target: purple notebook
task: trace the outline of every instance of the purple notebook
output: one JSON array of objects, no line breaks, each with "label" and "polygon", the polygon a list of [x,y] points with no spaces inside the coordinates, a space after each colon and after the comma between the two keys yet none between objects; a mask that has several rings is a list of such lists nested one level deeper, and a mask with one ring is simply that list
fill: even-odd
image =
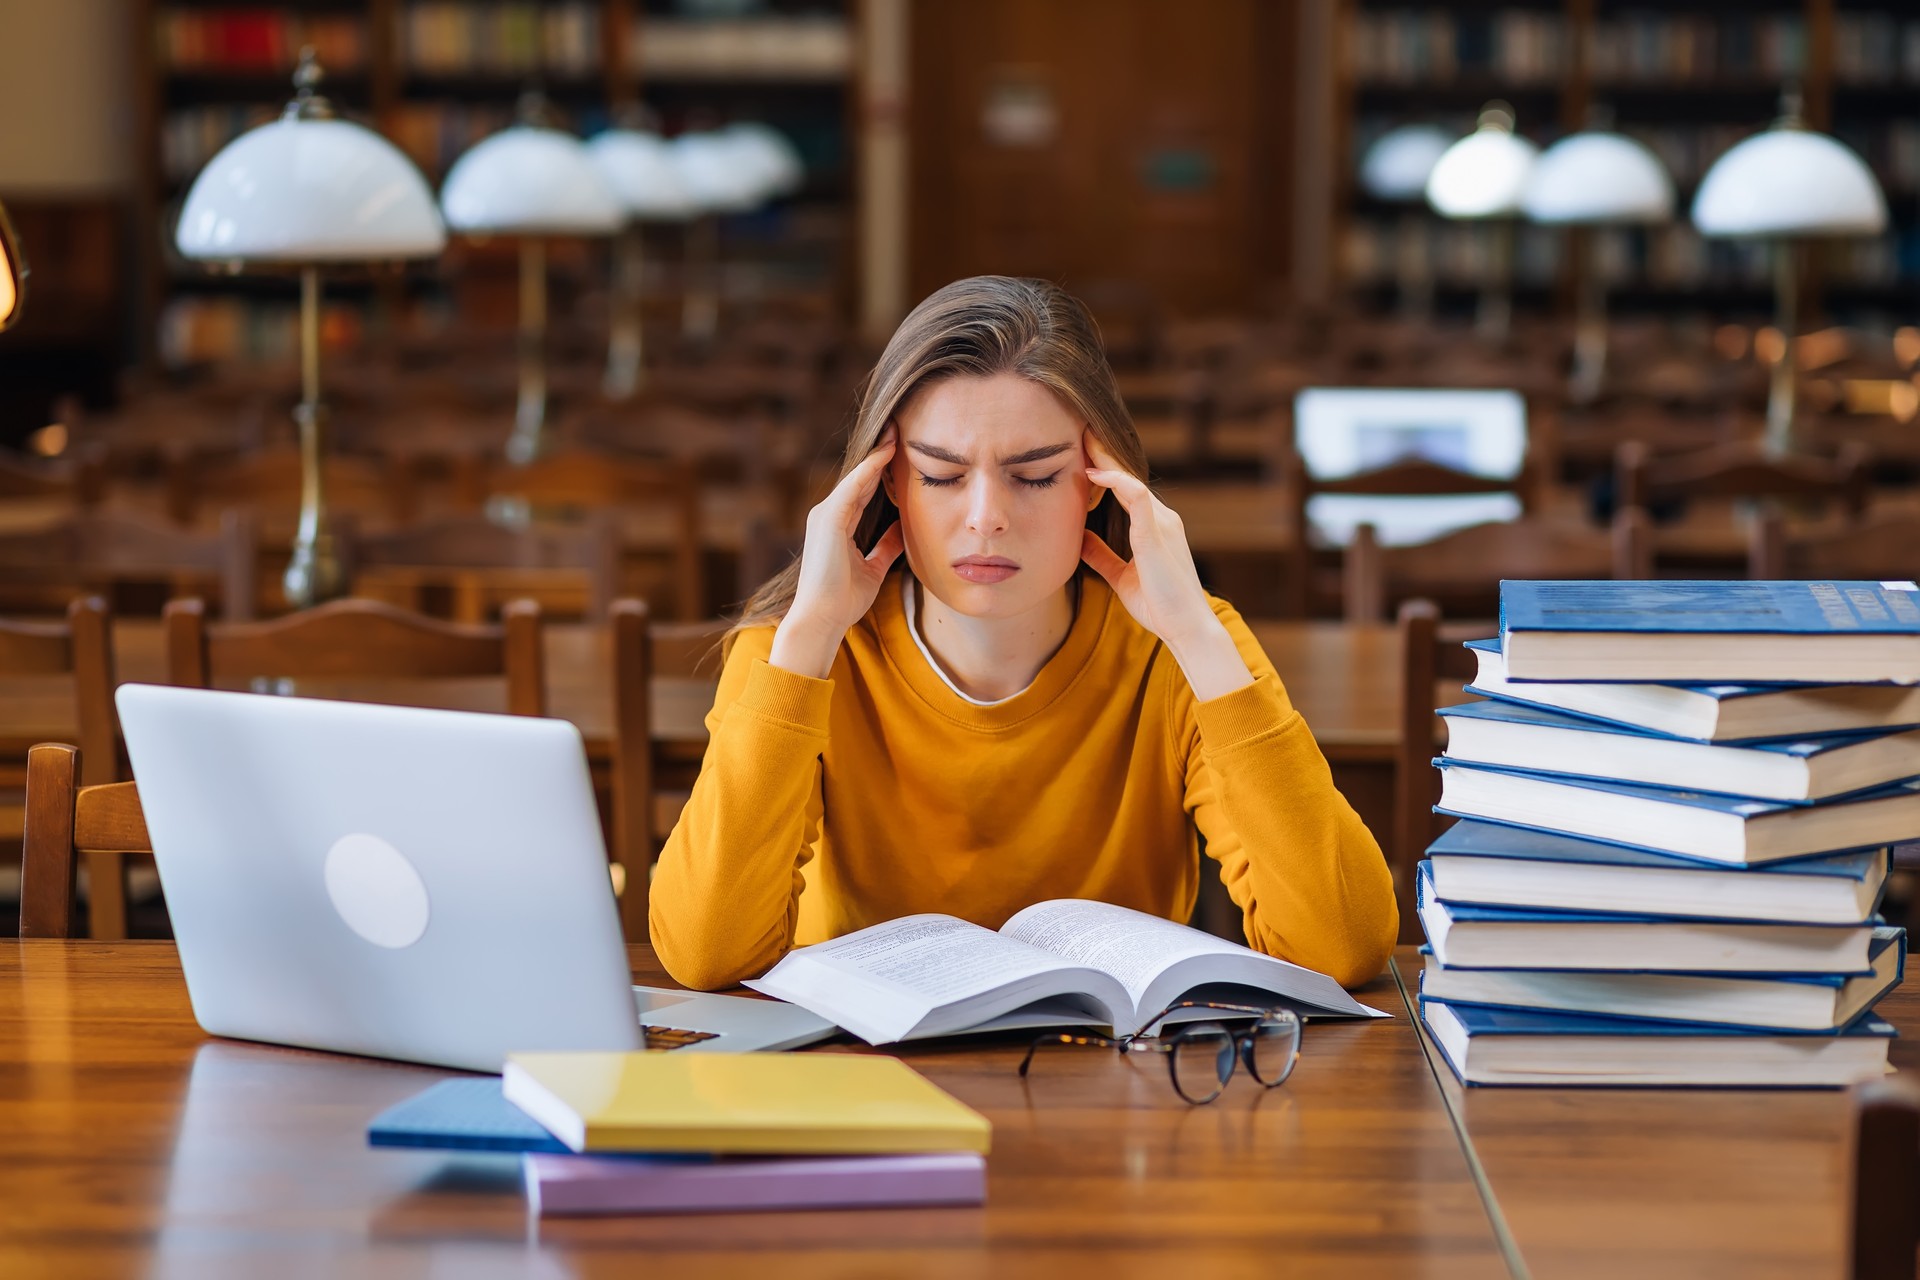
[{"label": "purple notebook", "polygon": [[878,1206],[975,1205],[985,1200],[985,1157],[975,1153],[721,1159],[707,1162],[527,1153],[522,1159],[529,1209],[540,1216],[642,1213],[712,1212]]}]

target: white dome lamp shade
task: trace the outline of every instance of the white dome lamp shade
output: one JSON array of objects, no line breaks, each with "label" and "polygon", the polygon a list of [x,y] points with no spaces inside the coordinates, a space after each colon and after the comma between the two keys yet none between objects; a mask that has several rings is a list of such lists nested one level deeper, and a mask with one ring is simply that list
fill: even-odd
[{"label": "white dome lamp shade", "polygon": [[719,323],[719,254],[717,218],[722,215],[744,213],[761,206],[773,193],[772,177],[761,154],[750,144],[742,148],[736,138],[721,132],[697,132],[680,135],[671,144],[673,160],[701,216],[690,226],[687,240],[682,320],[683,335],[699,343],[712,340]]},{"label": "white dome lamp shade", "polygon": [[797,193],[804,184],[806,173],[805,163],[798,150],[786,135],[766,124],[757,122],[737,122],[722,129],[722,136],[732,139],[736,147],[752,155],[767,175],[766,184],[772,195],[784,197]]},{"label": "white dome lamp shade", "polygon": [[303,397],[295,412],[300,434],[303,488],[300,515],[284,586],[289,601],[301,608],[339,596],[346,589],[341,565],[327,533],[322,469],[325,417],[319,389],[320,266],[327,264],[432,257],[445,247],[446,231],[425,179],[403,153],[374,131],[337,118],[318,90],[323,74],[310,49],[305,49],[294,77],[297,94],[279,119],[246,132],[216,153],[190,187],[176,228],[175,245],[186,258],[232,264],[249,262],[298,267],[301,278],[300,342]]},{"label": "white dome lamp shade", "polygon": [[545,237],[611,236],[619,231],[628,215],[584,144],[570,134],[542,123],[549,111],[537,92],[521,98],[520,122],[481,141],[460,156],[445,176],[440,203],[451,230],[474,236],[500,235],[518,237],[520,266],[519,333],[519,387],[514,427],[504,450],[510,462],[525,464],[546,453],[551,445],[546,431],[547,387],[545,359],[547,296]]},{"label": "white dome lamp shade", "polygon": [[1425,205],[1425,188],[1434,165],[1455,139],[1455,134],[1434,124],[1408,124],[1388,130],[1372,143],[1361,158],[1359,184],[1373,199],[1404,206],[1395,241],[1395,283],[1402,314],[1412,322],[1423,323],[1432,317],[1433,295],[1429,218]]},{"label": "white dome lamp shade", "polygon": [[1511,329],[1511,267],[1514,217],[1520,213],[1530,171],[1538,155],[1538,147],[1514,132],[1515,118],[1511,106],[1494,101],[1482,109],[1476,131],[1453,143],[1434,165],[1426,186],[1426,198],[1434,210],[1448,219],[1487,221],[1488,267],[1482,286],[1477,326],[1484,339],[1503,346]]},{"label": "white dome lamp shade", "polygon": [[1786,344],[1772,371],[1766,430],[1767,449],[1777,454],[1789,453],[1795,442],[1796,393],[1793,348],[1798,328],[1798,242],[1805,239],[1878,235],[1886,229],[1888,218],[1885,196],[1869,168],[1857,154],[1831,136],[1808,130],[1800,120],[1798,92],[1788,92],[1782,118],[1770,129],[1738,143],[1712,164],[1697,191],[1691,215],[1697,228],[1708,237],[1769,238],[1773,243],[1777,321]]},{"label": "white dome lamp shade", "polygon": [[[1675,203],[1674,185],[1663,165],[1648,147],[1622,134],[1603,130],[1572,134],[1546,149],[1532,166],[1523,198],[1523,209],[1530,220],[1545,225],[1591,227],[1656,224],[1672,219]],[[1588,235],[1585,254],[1576,263],[1578,310],[1568,396],[1574,404],[1593,404],[1604,387],[1608,339],[1605,288],[1600,259],[1602,248],[1597,235]]]},{"label": "white dome lamp shade", "polygon": [[613,401],[629,399],[639,390],[644,376],[641,309],[643,266],[642,224],[652,221],[686,222],[698,213],[667,142],[654,133],[636,128],[615,127],[602,131],[586,143],[589,156],[629,218],[615,242],[607,364],[603,380],[603,393]]}]

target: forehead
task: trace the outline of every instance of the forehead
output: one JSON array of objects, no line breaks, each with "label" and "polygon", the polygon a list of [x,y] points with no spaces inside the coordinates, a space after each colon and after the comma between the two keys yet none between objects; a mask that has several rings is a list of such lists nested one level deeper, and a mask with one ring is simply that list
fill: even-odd
[{"label": "forehead", "polygon": [[1004,450],[1008,446],[1033,446],[1078,440],[1082,425],[1052,392],[1032,381],[1012,374],[1000,374],[989,377],[952,377],[937,382],[912,397],[896,416],[903,439],[960,448],[975,442],[991,444]]}]

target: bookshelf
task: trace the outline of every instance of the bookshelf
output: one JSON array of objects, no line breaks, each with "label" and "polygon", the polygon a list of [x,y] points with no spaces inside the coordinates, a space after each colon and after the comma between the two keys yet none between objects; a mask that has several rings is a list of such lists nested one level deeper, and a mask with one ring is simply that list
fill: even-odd
[{"label": "bookshelf", "polygon": [[[1683,211],[1708,166],[1727,148],[1777,117],[1784,86],[1798,84],[1810,124],[1832,130],[1865,156],[1886,188],[1896,226],[1886,238],[1824,247],[1817,267],[1826,308],[1840,318],[1909,320],[1920,293],[1920,127],[1911,116],[1911,95],[1920,85],[1920,15],[1888,0],[1562,0],[1468,0],[1414,5],[1400,0],[1347,0],[1340,63],[1347,108],[1347,174],[1375,136],[1396,125],[1425,119],[1466,131],[1480,102],[1498,96],[1516,105],[1520,131],[1544,145],[1574,129],[1603,123],[1648,143],[1672,172]],[[1704,240],[1682,218],[1664,228],[1602,232],[1602,265],[1620,309],[1766,316],[1772,292],[1763,248]],[[1371,204],[1346,177],[1336,212],[1346,276],[1367,298],[1389,302],[1397,211]],[[1564,252],[1558,236],[1522,227],[1515,264],[1518,301],[1544,308],[1559,298]],[[1464,308],[1478,253],[1471,228],[1438,226],[1433,257],[1443,300]]]},{"label": "bookshelf", "polygon": [[[591,134],[627,105],[643,104],[668,134],[745,119],[764,120],[792,136],[808,163],[808,186],[789,202],[723,226],[723,252],[729,261],[753,263],[780,281],[833,286],[849,268],[857,0],[767,0],[721,7],[737,16],[702,17],[714,5],[644,0],[135,0],[136,19],[153,37],[141,42],[136,68],[140,170],[136,198],[142,364],[171,371],[241,359],[273,361],[292,357],[297,285],[290,279],[216,275],[180,260],[171,248],[171,229],[187,188],[203,164],[232,137],[275,116],[291,95],[290,74],[302,44],[314,44],[327,74],[323,90],[343,115],[380,130],[413,158],[436,186],[455,156],[511,121],[520,92],[537,84],[576,133]],[[328,278],[328,344],[348,345],[397,325],[429,325],[450,314],[448,270],[438,263],[409,267],[397,286],[344,275]],[[556,260],[572,264],[582,286],[597,284],[598,255],[584,249]],[[460,251],[464,266],[485,265],[486,254]]]}]

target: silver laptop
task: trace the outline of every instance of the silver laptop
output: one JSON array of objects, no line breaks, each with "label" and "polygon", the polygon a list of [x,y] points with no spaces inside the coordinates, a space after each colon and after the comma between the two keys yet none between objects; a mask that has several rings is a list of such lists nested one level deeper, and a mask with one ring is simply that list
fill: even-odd
[{"label": "silver laptop", "polygon": [[788,1048],[832,1034],[832,1024],[789,1004],[632,987],[588,769],[578,730],[569,722],[129,684],[116,699],[195,1016],[213,1034],[498,1073],[509,1051],[632,1050],[649,1044],[695,1052]]}]

